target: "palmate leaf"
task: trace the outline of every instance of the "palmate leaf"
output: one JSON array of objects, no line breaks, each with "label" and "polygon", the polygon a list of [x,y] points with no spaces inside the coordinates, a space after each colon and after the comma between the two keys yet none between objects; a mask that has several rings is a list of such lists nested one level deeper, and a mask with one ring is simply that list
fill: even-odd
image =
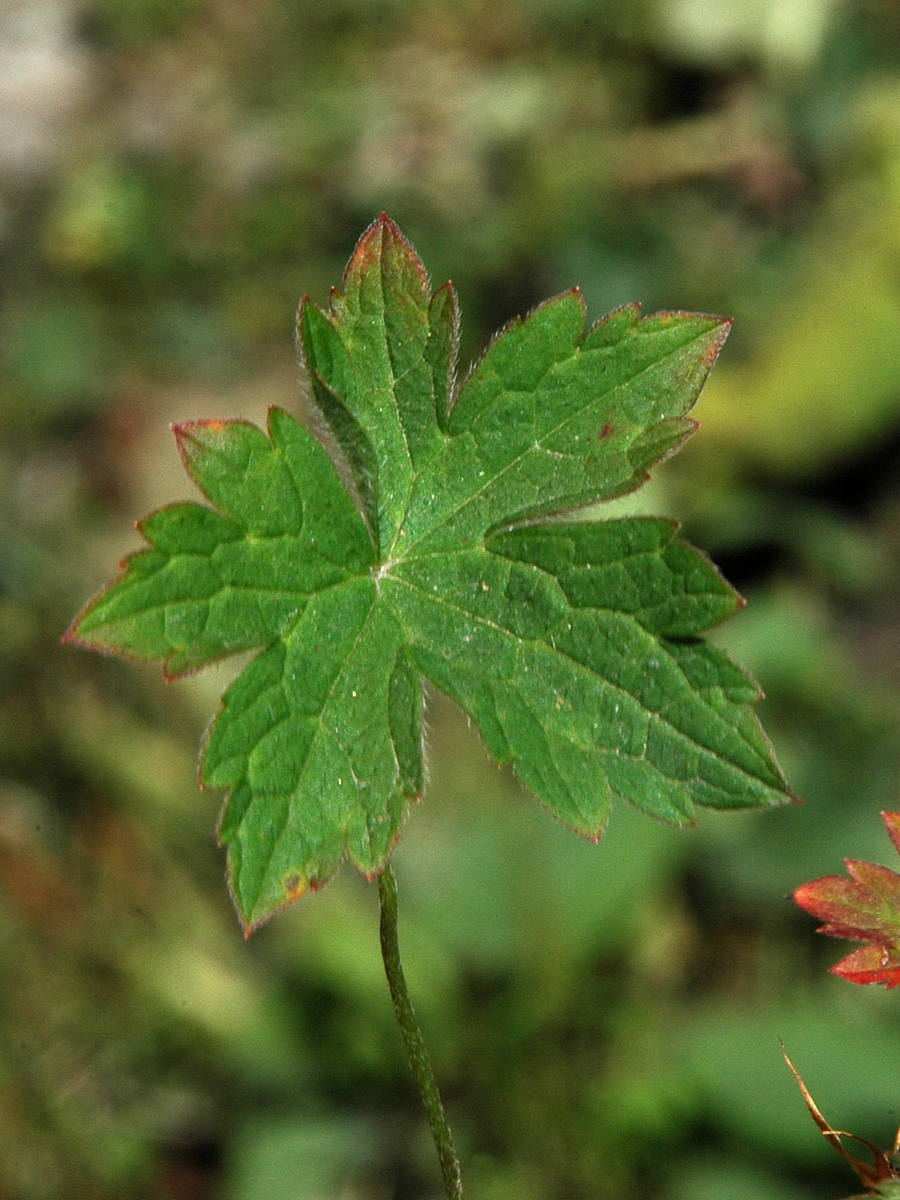
[{"label": "palmate leaf", "polygon": [[[900,986],[900,875],[886,867],[859,860],[844,859],[848,877],[825,876],[799,887],[793,894],[794,901],[807,912],[825,922],[817,931],[827,935],[866,943],[831,967],[832,972],[856,984],[882,984],[889,988]],[[900,813],[882,812],[882,819],[895,848],[900,852]]]},{"label": "palmate leaf", "polygon": [[244,422],[201,421],[175,428],[186,469],[214,507],[182,503],[155,513],[139,527],[150,546],[125,561],[120,578],[88,605],[66,636],[97,649],[162,660],[170,677],[243,649],[261,649],[225,695],[202,752],[201,782],[229,790],[220,825],[236,907],[247,931],[332,874],[344,855],[368,876],[384,867],[410,801],[422,792],[422,679],[445,691],[471,715],[496,761],[509,764],[552,813],[588,838],[600,838],[613,794],[674,825],[693,822],[695,806],[736,808],[784,802],[791,795],[749,704],[760,696],[755,682],[698,634],[736,609],[742,601],[702,555],[679,540],[673,521],[642,518],[593,522],[577,517],[577,508],[631,491],[696,428],[688,416],[730,326],[719,318],[669,312],[641,320],[637,306],[622,308],[584,333],[584,303],[573,290],[503,329],[457,394],[454,387],[458,307],[450,284],[431,295],[423,267],[393,223],[383,215],[363,234],[327,312],[304,299],[298,319],[299,346],[322,422],[321,442],[284,411],[271,411],[267,434]]}]

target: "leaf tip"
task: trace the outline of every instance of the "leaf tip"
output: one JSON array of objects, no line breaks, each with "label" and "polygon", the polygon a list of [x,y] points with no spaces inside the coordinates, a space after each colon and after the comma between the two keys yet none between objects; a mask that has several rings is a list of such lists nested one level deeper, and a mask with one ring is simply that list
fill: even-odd
[{"label": "leaf tip", "polygon": [[[127,658],[134,657],[126,652],[90,636],[90,629],[86,636],[81,630],[82,625],[99,603],[115,585],[115,580],[109,583],[87,602],[78,613],[66,631],[61,635],[60,644],[77,646],[82,649],[94,651],[106,655],[115,653]],[[126,565],[130,556],[126,555],[119,564],[120,570]]]},{"label": "leaf tip", "polygon": [[238,893],[238,888],[230,866],[226,877],[228,887],[244,937],[248,939],[257,930],[297,902],[305,893],[318,891],[328,881],[329,875],[322,879],[311,879],[295,872],[288,873],[281,881],[283,892],[281,897],[274,896],[262,901],[258,895],[249,905],[244,903]]},{"label": "leaf tip", "polygon": [[900,813],[882,811],[881,814],[882,819],[892,843],[900,854]]},{"label": "leaf tip", "polygon": [[173,422],[170,427],[175,439],[178,452],[186,469],[189,469],[189,456],[188,445],[193,439],[194,429],[198,422],[183,422],[179,423]]},{"label": "leaf tip", "polygon": [[353,278],[377,266],[385,254],[393,250],[414,267],[423,286],[428,286],[428,277],[424,266],[413,247],[394,221],[386,212],[382,211],[361,235],[347,264],[343,278],[343,288],[347,289]]},{"label": "leaf tip", "polygon": [[[791,893],[790,897],[795,904],[805,911],[810,912],[810,905],[814,903],[814,894],[813,890],[816,884],[821,882],[821,879],[803,884],[798,887]],[[822,877],[825,878],[837,878],[835,877]]]},{"label": "leaf tip", "polygon": [[199,440],[201,433],[206,432],[213,435],[220,435],[226,428],[228,422],[220,418],[211,418],[211,419],[177,422],[172,422],[170,426],[180,450],[189,442]]},{"label": "leaf tip", "polygon": [[163,663],[163,678],[165,683],[169,684],[197,673],[200,670],[199,666],[193,667],[187,666],[175,667],[173,664],[173,655]]},{"label": "leaf tip", "polygon": [[79,614],[60,637],[60,645],[82,645],[77,635],[77,627],[83,614]]},{"label": "leaf tip", "polygon": [[723,346],[729,335],[735,320],[729,317],[724,318],[714,318],[718,323],[718,327],[715,335],[712,339],[705,356],[711,367],[716,360]]}]

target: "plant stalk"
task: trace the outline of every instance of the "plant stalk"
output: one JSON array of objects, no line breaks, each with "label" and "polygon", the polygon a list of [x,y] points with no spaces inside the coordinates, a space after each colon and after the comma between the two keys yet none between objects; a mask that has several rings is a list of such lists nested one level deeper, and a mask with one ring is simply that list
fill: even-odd
[{"label": "plant stalk", "polygon": [[380,920],[380,936],[382,956],[394,1009],[403,1035],[411,1068],[426,1110],[441,1166],[447,1200],[463,1200],[459,1163],[433,1071],[414,1011],[403,972],[398,939],[397,895],[396,882],[391,865],[387,864],[379,876]]}]

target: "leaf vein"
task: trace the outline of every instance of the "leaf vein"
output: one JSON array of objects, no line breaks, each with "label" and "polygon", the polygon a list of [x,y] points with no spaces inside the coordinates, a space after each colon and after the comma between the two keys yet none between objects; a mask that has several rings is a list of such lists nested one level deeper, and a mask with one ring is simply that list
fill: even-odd
[{"label": "leaf vein", "polygon": [[[472,621],[493,629],[518,646],[523,642],[546,647],[572,663],[574,667],[600,682],[615,692],[634,701],[647,716],[658,721],[671,733],[704,755],[718,757],[715,750],[703,744],[674,724],[662,713],[645,706],[641,699],[626,688],[607,678],[553,643],[540,638],[525,638],[519,637],[503,626],[471,612],[442,595],[428,592],[410,581],[394,576],[389,576],[394,582],[402,584],[431,602],[442,605],[464,615]],[[715,708],[703,696],[691,686],[682,668],[668,649],[665,639],[656,639],[660,649],[666,652],[691,692],[718,723],[721,719]],[[728,726],[738,736],[756,761],[763,762],[760,753],[748,740],[745,734],[734,726]],[[646,761],[646,744],[644,754],[640,757]],[[637,757],[626,753],[625,757]]]},{"label": "leaf vein", "polygon": [[[440,523],[445,525],[467,506],[471,504],[497,483],[504,475],[518,467],[527,456],[538,450],[550,453],[542,443],[559,434],[569,424],[582,416],[586,409],[632,385],[643,376],[705,335],[701,334],[667,353],[607,390],[599,392],[586,404],[576,412],[571,414],[545,433],[542,439],[517,455],[475,491],[443,514]],[[582,350],[580,345],[567,358],[554,361],[543,374],[535,388],[535,393],[551,371],[583,355],[600,354],[602,350]],[[498,523],[505,526],[516,523],[517,514],[513,513]],[[464,430],[454,436],[470,436],[475,440],[470,430]],[[421,537],[428,536],[435,531],[431,529],[424,532]]]}]

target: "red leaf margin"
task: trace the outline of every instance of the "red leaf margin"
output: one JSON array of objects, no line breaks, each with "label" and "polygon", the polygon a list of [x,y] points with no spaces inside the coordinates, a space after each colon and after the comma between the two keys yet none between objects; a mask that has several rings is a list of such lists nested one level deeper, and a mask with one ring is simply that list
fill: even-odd
[{"label": "red leaf margin", "polygon": [[[825,922],[817,931],[826,935],[860,941],[866,944],[843,958],[829,970],[833,973],[856,984],[881,984],[889,988],[900,986],[900,874],[880,865],[857,860],[844,859],[849,878],[834,875],[821,877],[796,889],[792,898],[801,908]],[[881,816],[895,849],[900,853],[900,813],[882,812]]]}]

